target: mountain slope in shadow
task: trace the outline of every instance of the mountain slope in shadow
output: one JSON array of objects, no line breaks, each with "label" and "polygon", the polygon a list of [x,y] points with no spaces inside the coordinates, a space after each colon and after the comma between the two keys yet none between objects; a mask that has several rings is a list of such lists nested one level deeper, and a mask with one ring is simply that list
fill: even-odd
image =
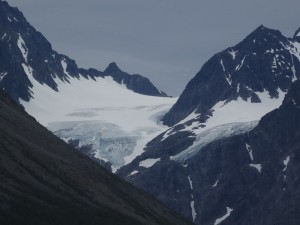
[{"label": "mountain slope in shadow", "polygon": [[0,90],[0,224],[32,224],[73,224],[108,224],[112,225],[123,224],[150,224],[189,224],[174,214],[164,206],[140,192],[130,185],[104,170],[100,166],[65,143],[39,124],[25,112],[23,108],[10,99],[4,92]]}]

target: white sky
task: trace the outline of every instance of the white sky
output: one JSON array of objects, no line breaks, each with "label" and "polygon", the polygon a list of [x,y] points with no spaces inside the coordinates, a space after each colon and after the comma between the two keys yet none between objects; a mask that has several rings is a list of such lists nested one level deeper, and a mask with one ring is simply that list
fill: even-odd
[{"label": "white sky", "polygon": [[299,14],[300,4],[299,0],[213,0],[153,0],[149,1],[143,0],[84,0],[7,0],[11,5],[19,8],[28,20],[37,30],[41,31],[52,44],[55,50],[76,60],[79,67],[85,68],[90,67],[102,70],[112,61],[117,62],[121,69],[130,73],[137,73],[149,77],[156,86],[171,95],[179,95],[187,83],[200,69],[203,64],[214,54],[239,42],[257,27],[262,24],[271,28],[277,29],[290,38],[300,25],[300,18]]}]

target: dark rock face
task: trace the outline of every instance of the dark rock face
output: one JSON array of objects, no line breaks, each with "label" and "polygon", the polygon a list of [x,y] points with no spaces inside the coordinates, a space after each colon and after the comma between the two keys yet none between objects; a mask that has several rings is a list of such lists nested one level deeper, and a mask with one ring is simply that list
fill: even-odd
[{"label": "dark rock face", "polygon": [[119,69],[119,68],[115,62],[113,62],[105,69],[104,74],[112,76],[114,80],[120,84],[125,84],[128,89],[132,90],[137,93],[142,94],[153,96],[159,96],[166,97],[167,95],[163,92],[159,91],[150,81],[149,79],[142,76],[138,74],[135,74],[131,75]]},{"label": "dark rock face", "polygon": [[32,84],[25,72],[24,67],[30,69],[35,80],[42,84],[46,84],[54,90],[58,91],[55,77],[67,83],[70,77],[77,78],[83,77],[86,78],[91,78],[108,76],[112,76],[115,81],[125,84],[128,89],[141,94],[156,96],[165,96],[162,92],[158,91],[148,79],[139,75],[130,75],[118,69],[118,71],[106,71],[110,73],[103,72],[93,69],[84,69],[78,68],[75,61],[64,55],[62,55],[53,50],[51,45],[43,35],[32,27],[26,20],[22,13],[16,8],[12,8],[4,1],[0,1],[0,88],[6,90],[12,98],[18,102],[19,98],[28,102],[32,96],[31,90]]},{"label": "dark rock face", "polygon": [[1,225],[24,224],[71,224],[80,225],[84,224],[139,225],[143,224],[156,225],[160,224],[179,225],[190,224],[174,214],[164,206],[140,192],[128,184],[102,168],[97,164],[65,143],[39,124],[25,112],[23,108],[10,99],[4,92],[0,90],[0,220]]},{"label": "dark rock face", "polygon": [[[164,157],[165,151],[163,147],[156,149],[148,148],[146,152],[130,164],[120,170],[119,174],[138,187],[154,196],[186,217],[192,219],[196,224],[207,225],[219,223],[223,225],[249,225],[253,224],[260,225],[295,225],[300,223],[300,181],[300,157],[300,81],[296,81],[292,85],[281,106],[263,117],[254,129],[246,133],[215,140],[198,149],[196,154],[183,160],[176,160]],[[148,158],[161,158],[154,165],[148,168],[140,166],[140,162]]]},{"label": "dark rock face", "polygon": [[300,27],[295,33],[293,39],[298,42],[300,43]]},{"label": "dark rock face", "polygon": [[43,35],[35,30],[26,20],[21,12],[16,8],[10,7],[5,1],[1,1],[0,4],[0,34],[1,38],[0,43],[0,55],[1,59],[0,66],[0,70],[2,74],[7,74],[0,80],[0,87],[4,88],[15,100],[22,99],[28,101],[31,97],[30,87],[33,87],[24,70],[24,66],[32,68],[34,78],[39,82],[43,84],[46,84],[56,91],[57,91],[57,85],[53,78],[58,77],[63,80],[67,79],[61,64],[61,60],[69,61],[70,67],[74,67],[72,73],[75,77],[79,75],[73,72],[77,69],[75,62],[71,60],[67,57],[59,54],[52,50],[51,44],[45,39]]},{"label": "dark rock face", "polygon": [[170,126],[174,125],[195,111],[204,115],[219,101],[227,101],[236,100],[239,96],[244,100],[250,99],[253,102],[260,102],[258,95],[254,92],[262,92],[266,90],[270,93],[271,97],[278,98],[278,90],[287,91],[291,84],[297,77],[300,71],[300,65],[294,45],[294,41],[285,37],[278,31],[270,29],[260,26],[240,43],[217,54],[207,61],[196,75],[187,85],[184,91],[177,102],[167,114],[163,117],[163,123]]}]

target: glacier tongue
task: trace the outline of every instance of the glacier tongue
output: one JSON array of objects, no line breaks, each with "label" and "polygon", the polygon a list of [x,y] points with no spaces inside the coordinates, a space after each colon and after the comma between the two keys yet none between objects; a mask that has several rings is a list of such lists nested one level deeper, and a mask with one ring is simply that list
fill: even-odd
[{"label": "glacier tongue", "polygon": [[217,126],[206,130],[197,135],[193,145],[176,155],[169,158],[172,160],[183,162],[188,159],[195,155],[199,150],[200,152],[201,148],[214,141],[224,138],[244,133],[248,132],[255,127],[258,123],[258,121],[253,121],[249,122],[243,122],[231,123]]},{"label": "glacier tongue", "polygon": [[67,142],[72,139],[73,140],[78,140],[78,148],[90,146],[89,154],[95,158],[111,162],[114,168],[117,168],[125,164],[125,156],[131,155],[136,145],[139,138],[138,134],[130,133],[123,130],[117,125],[101,121],[70,121],[66,122],[54,122],[49,124],[48,128],[56,135]]}]

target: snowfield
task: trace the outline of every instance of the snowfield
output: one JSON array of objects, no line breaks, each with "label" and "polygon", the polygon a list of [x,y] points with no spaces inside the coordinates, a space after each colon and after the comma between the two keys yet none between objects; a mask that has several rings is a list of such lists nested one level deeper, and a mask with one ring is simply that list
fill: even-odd
[{"label": "snowfield", "polygon": [[93,152],[93,156],[104,161],[110,161],[113,166],[113,171],[126,164],[130,163],[134,158],[142,153],[145,146],[150,140],[168,128],[160,123],[160,119],[171,107],[176,102],[177,98],[161,97],[155,97],[138,94],[117,83],[109,76],[103,78],[99,77],[94,80],[90,78],[87,79],[81,76],[80,79],[68,77],[68,82],[55,78],[55,81],[58,85],[58,93],[46,85],[42,85],[33,78],[32,71],[30,67],[23,64],[23,68],[33,85],[32,91],[33,97],[30,102],[20,101],[30,115],[34,116],[38,121],[64,140],[79,139],[79,146],[92,145]]},{"label": "snowfield", "polygon": [[[271,98],[267,91],[261,92],[256,92],[261,101],[260,103],[253,103],[249,101],[251,100],[245,101],[239,97],[237,100],[228,102],[224,101],[218,102],[212,109],[212,116],[205,122],[205,127],[201,127],[201,123],[195,122],[190,125],[185,127],[184,130],[189,130],[197,135],[204,131],[220,125],[225,124],[240,122],[248,122],[258,120],[267,113],[271,111],[280,106],[283,100],[286,93],[279,89],[278,92],[279,93],[278,98]],[[193,112],[185,119],[179,122],[177,125],[181,124],[185,124],[187,121],[192,120],[200,116],[200,114]]]},{"label": "snowfield", "polygon": [[[196,119],[201,115],[193,112],[188,116],[166,132],[161,140],[162,141],[175,134],[176,134],[176,126],[181,124],[186,125],[179,131],[188,131],[192,133],[190,134],[197,137],[192,146],[184,150],[176,156],[172,156],[171,159],[178,161],[183,161],[195,155],[201,148],[215,140],[247,132],[254,128],[262,116],[280,106],[284,98],[285,94],[282,90],[278,90],[278,98],[271,98],[267,91],[261,92],[256,92],[262,102],[258,103],[253,103],[249,101],[244,101],[239,97],[237,100],[228,102],[224,101],[218,102],[212,109],[212,115],[205,123],[201,123]],[[187,123],[192,120],[194,122]]]},{"label": "snowfield", "polygon": [[257,125],[258,121],[254,121],[250,122],[243,122],[231,123],[217,126],[206,130],[197,135],[195,140],[192,146],[191,146],[185,150],[174,156],[170,157],[171,160],[179,161],[183,163],[188,159],[193,157],[195,155],[205,146],[210,143],[214,141],[244,133],[248,132],[252,129]]}]

